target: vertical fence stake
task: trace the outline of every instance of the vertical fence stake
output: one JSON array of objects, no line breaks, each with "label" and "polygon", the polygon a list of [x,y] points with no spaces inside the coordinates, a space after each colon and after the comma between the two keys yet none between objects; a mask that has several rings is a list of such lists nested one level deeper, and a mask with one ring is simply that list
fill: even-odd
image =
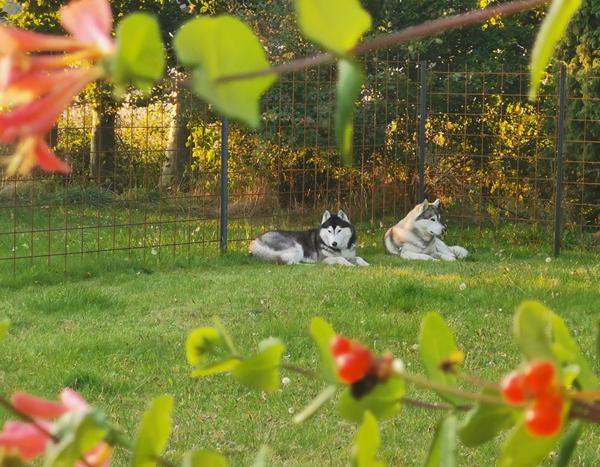
[{"label": "vertical fence stake", "polygon": [[220,248],[221,252],[227,252],[228,217],[228,159],[229,155],[228,148],[228,121],[226,117],[221,117],[221,172],[220,177],[221,181],[220,188]]},{"label": "vertical fence stake", "polygon": [[566,85],[566,68],[564,64],[560,66],[559,83],[559,109],[557,127],[556,172],[555,214],[554,233],[554,256],[559,257],[561,246],[561,215],[563,192],[563,185],[564,171],[563,164],[564,126],[566,107],[567,94]]},{"label": "vertical fence stake", "polygon": [[425,173],[425,146],[426,142],[425,133],[425,127],[427,115],[427,61],[420,61],[419,64],[420,84],[419,113],[418,149],[418,197],[417,202],[420,203],[425,199]]}]

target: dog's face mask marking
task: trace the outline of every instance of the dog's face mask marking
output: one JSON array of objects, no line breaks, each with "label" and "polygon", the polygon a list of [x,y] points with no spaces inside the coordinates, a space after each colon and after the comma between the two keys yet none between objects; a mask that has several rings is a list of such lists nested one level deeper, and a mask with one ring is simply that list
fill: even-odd
[{"label": "dog's face mask marking", "polygon": [[320,237],[325,245],[334,249],[340,249],[347,248],[352,235],[352,230],[347,216],[341,209],[337,215],[331,215],[328,210],[324,212],[321,223],[321,228],[319,232]]},{"label": "dog's face mask marking", "polygon": [[422,209],[420,214],[416,217],[415,224],[418,229],[436,237],[441,237],[445,230],[445,226],[441,223],[439,211],[439,200],[437,200],[433,203],[429,203],[426,199],[421,205]]}]

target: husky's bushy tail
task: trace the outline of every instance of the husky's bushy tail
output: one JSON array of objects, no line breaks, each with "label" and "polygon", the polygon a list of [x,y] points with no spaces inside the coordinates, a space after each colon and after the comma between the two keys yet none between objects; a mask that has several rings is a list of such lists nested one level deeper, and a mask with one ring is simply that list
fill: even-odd
[{"label": "husky's bushy tail", "polygon": [[300,245],[295,245],[282,250],[275,250],[258,238],[252,241],[249,246],[249,253],[256,258],[266,261],[287,264],[295,264],[300,262],[303,256],[303,251]]},{"label": "husky's bushy tail", "polygon": [[258,239],[255,239],[250,243],[249,248],[249,254],[260,259],[268,261],[274,261],[278,260],[279,255],[271,249]]},{"label": "husky's bushy tail", "polygon": [[391,228],[386,231],[386,232],[383,239],[384,247],[387,253],[395,255],[399,254],[398,248],[394,243],[391,237],[392,232]]}]

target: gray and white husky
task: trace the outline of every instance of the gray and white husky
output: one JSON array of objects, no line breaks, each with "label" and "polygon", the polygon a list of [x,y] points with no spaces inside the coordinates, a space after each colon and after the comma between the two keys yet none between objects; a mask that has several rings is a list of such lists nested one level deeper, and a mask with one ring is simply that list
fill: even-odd
[{"label": "gray and white husky", "polygon": [[367,262],[356,255],[357,238],[355,228],[350,222],[348,216],[340,209],[336,215],[326,210],[323,214],[320,227],[305,231],[270,231],[261,235],[250,244],[249,249],[251,255],[262,260],[286,264],[311,263],[321,262],[347,266],[368,266]]},{"label": "gray and white husky", "polygon": [[445,226],[441,223],[439,210],[440,202],[438,198],[435,202],[430,203],[426,200],[422,203],[417,205],[399,222],[388,230],[384,236],[384,245],[387,252],[391,254],[398,255],[405,259],[428,260],[439,260],[452,261],[466,257],[469,251],[460,246],[447,246],[441,238],[445,230]]}]

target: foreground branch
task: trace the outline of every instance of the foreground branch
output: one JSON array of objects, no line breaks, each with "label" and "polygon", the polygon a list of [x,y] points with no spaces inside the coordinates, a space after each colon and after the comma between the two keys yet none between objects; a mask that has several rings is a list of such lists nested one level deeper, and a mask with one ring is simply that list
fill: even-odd
[{"label": "foreground branch", "polygon": [[[348,53],[354,57],[371,51],[390,47],[414,40],[470,25],[483,22],[498,16],[510,16],[546,4],[549,0],[519,0],[484,9],[424,22],[418,25],[408,27],[402,30],[392,33],[380,35],[359,44]],[[268,68],[256,71],[224,76],[215,80],[218,83],[234,81],[259,77],[274,74],[284,74],[335,62],[336,56],[330,53],[322,53],[314,56],[302,58]]]}]

